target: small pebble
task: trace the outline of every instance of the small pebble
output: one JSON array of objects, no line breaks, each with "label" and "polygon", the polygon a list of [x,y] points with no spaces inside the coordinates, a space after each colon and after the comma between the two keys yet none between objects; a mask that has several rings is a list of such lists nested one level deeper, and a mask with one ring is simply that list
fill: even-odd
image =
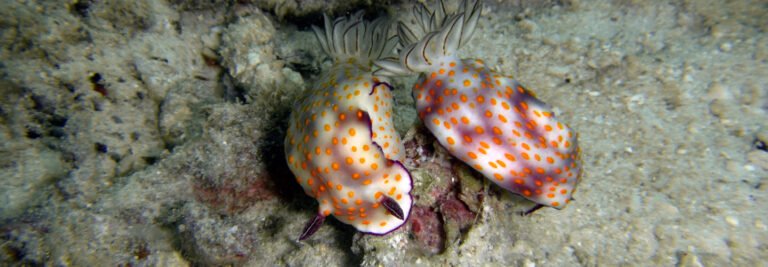
[{"label": "small pebble", "polygon": [[720,45],[720,50],[724,52],[728,52],[731,51],[732,47],[732,44],[730,43],[724,43]]},{"label": "small pebble", "polygon": [[726,222],[731,226],[735,227],[739,225],[739,223],[738,219],[732,216],[726,216],[725,219]]},{"label": "small pebble", "polygon": [[756,220],[754,224],[757,229],[762,230],[766,230],[767,228],[765,224],[760,220],[758,220],[760,219]]},{"label": "small pebble", "polygon": [[752,151],[747,154],[747,158],[751,164],[758,166],[764,169],[764,170],[768,170],[768,153],[758,150],[754,150],[756,151]]}]

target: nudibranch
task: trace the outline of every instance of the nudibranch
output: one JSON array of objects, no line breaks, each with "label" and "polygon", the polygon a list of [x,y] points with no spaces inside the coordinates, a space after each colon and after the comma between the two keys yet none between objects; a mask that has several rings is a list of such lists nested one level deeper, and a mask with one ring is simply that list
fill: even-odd
[{"label": "nudibranch", "polygon": [[411,28],[401,23],[398,28],[398,34],[404,45],[398,59],[379,60],[375,64],[382,68],[375,73],[384,76],[404,75],[419,73],[420,77],[413,87],[412,95],[415,99],[419,117],[436,138],[452,155],[466,163],[500,186],[537,203],[537,208],[543,205],[561,209],[570,201],[581,174],[580,150],[578,146],[576,134],[565,124],[557,119],[551,108],[510,76],[500,74],[486,66],[481,60],[459,58],[453,54],[471,38],[481,13],[481,3],[465,1],[457,15],[447,16],[443,4],[433,12],[421,5],[414,9],[416,24]]},{"label": "nudibranch", "polygon": [[372,76],[373,61],[391,52],[397,43],[397,36],[388,36],[388,27],[383,20],[365,21],[360,13],[332,21],[326,16],[324,20],[325,30],[312,26],[322,48],[334,61],[332,67],[321,75],[317,82],[297,104],[291,115],[285,143],[285,154],[289,167],[306,194],[316,199],[319,204],[318,213],[308,224],[298,239],[304,240],[317,231],[326,217],[332,215],[340,221],[353,226],[362,232],[374,234],[385,234],[399,228],[408,218],[413,200],[410,194],[412,183],[410,174],[401,162],[404,156],[404,148],[400,137],[393,125],[393,96],[386,80]]}]

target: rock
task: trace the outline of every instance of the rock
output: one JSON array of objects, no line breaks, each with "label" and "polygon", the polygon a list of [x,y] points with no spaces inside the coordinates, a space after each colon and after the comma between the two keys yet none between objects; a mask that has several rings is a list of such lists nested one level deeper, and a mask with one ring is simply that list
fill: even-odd
[{"label": "rock", "polygon": [[411,212],[411,217],[409,221],[410,230],[421,250],[430,254],[439,254],[445,247],[445,233],[443,229],[443,225],[437,213],[427,208],[418,206],[414,206]]}]

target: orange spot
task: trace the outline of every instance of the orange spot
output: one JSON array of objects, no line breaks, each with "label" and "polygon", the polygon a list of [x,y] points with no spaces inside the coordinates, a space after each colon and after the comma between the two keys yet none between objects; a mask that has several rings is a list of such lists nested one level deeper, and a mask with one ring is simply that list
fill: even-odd
[{"label": "orange spot", "polygon": [[482,96],[477,96],[477,97],[476,99],[478,103],[483,103],[484,101],[484,97]]},{"label": "orange spot", "polygon": [[461,119],[462,123],[467,124],[469,124],[469,120],[466,116],[462,116]]},{"label": "orange spot", "polygon": [[563,195],[567,194],[568,190],[567,189],[563,189],[559,192]]},{"label": "orange spot", "polygon": [[469,79],[465,79],[467,80],[464,80],[463,85],[466,87],[470,87],[471,85],[471,81]]},{"label": "orange spot", "polygon": [[484,115],[489,118],[490,118],[494,115],[493,114],[491,111],[487,110]]},{"label": "orange spot", "polygon": [[395,191],[396,193],[396,187],[393,187],[389,190],[388,195],[390,195],[390,196],[394,195]]},{"label": "orange spot", "polygon": [[464,135],[463,139],[464,137],[464,139],[467,143],[471,143],[472,141],[472,140],[471,136],[467,135]]},{"label": "orange spot", "polygon": [[482,134],[484,133],[484,129],[480,126],[478,126],[475,128],[475,132],[478,134]]},{"label": "orange spot", "polygon": [[530,159],[529,155],[525,152],[521,153],[521,155],[525,160],[529,160]]},{"label": "orange spot", "polygon": [[370,164],[372,165],[370,166],[372,170],[377,170],[378,166],[376,163],[372,163],[374,164]]},{"label": "orange spot", "polygon": [[526,150],[530,150],[530,146],[526,143],[524,142],[520,145]]},{"label": "orange spot", "polygon": [[339,170],[339,164],[334,162],[333,164],[332,162],[332,168],[335,170]]},{"label": "orange spot", "polygon": [[448,144],[453,145],[455,144],[455,142],[453,138],[451,137],[446,137],[448,138],[446,140]]},{"label": "orange spot", "polygon": [[530,197],[531,195],[531,191],[529,190],[523,190],[523,195],[527,197]]},{"label": "orange spot", "polygon": [[346,119],[346,115],[343,113],[341,114],[339,114],[339,120],[344,121]]},{"label": "orange spot", "polygon": [[506,153],[505,152],[505,157],[509,160],[513,162],[517,160],[516,159],[512,154]]},{"label": "orange spot", "polygon": [[525,184],[523,183],[525,182],[521,179],[515,179],[514,182],[519,185]]},{"label": "orange spot", "polygon": [[354,160],[350,157],[347,157],[346,159],[346,163],[349,165],[353,164]]},{"label": "orange spot", "polygon": [[[556,202],[552,202],[551,204],[554,208],[555,207],[559,206],[559,202],[555,201]],[[568,202],[568,200],[565,201]]]},{"label": "orange spot", "polygon": [[370,185],[372,182],[372,180],[368,179],[364,181],[363,180],[363,185]]},{"label": "orange spot", "polygon": [[501,114],[498,115],[499,120],[503,123],[507,123],[508,121],[505,116],[504,116]]},{"label": "orange spot", "polygon": [[503,168],[506,168],[506,164],[501,160],[497,160],[496,162]]},{"label": "orange spot", "polygon": [[494,176],[497,180],[502,181],[503,181],[503,177],[502,175],[498,173],[494,173]]},{"label": "orange spot", "polygon": [[356,132],[356,131],[354,128],[350,128],[349,131],[348,130],[350,136],[355,136]]},{"label": "orange spot", "polygon": [[467,154],[470,158],[475,159],[477,159],[477,155],[476,154],[472,152],[468,152]]},{"label": "orange spot", "polygon": [[440,120],[436,118],[435,119],[434,117],[433,122],[435,125],[440,125]]},{"label": "orange spot", "polygon": [[460,97],[461,102],[465,102],[464,103],[468,101],[468,99],[466,95],[464,94],[463,93]]},{"label": "orange spot", "polygon": [[[402,178],[403,177],[399,174],[398,173],[395,177],[396,182],[397,181],[400,181]],[[393,188],[394,190],[394,187]]]},{"label": "orange spot", "polygon": [[550,193],[546,195],[548,196],[546,197],[550,198],[554,198],[554,194]]},{"label": "orange spot", "polygon": [[479,144],[484,148],[488,149],[489,147],[489,145],[483,141],[480,141]]}]

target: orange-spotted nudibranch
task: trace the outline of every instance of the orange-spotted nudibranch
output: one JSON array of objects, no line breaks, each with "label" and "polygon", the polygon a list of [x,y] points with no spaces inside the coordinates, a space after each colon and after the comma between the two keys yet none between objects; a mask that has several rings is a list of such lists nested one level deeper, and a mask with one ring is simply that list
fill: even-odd
[{"label": "orange-spotted nudibranch", "polygon": [[580,153],[576,134],[566,125],[557,119],[551,108],[509,76],[502,75],[490,69],[480,60],[458,58],[454,53],[471,38],[481,12],[481,3],[464,1],[461,11],[456,15],[446,17],[443,4],[433,12],[421,5],[414,9],[416,25],[411,27],[400,24],[398,28],[399,37],[405,46],[398,59],[379,60],[375,64],[382,68],[375,74],[388,76],[421,73],[420,78],[413,87],[413,96],[416,101],[419,117],[440,143],[454,156],[460,159],[500,186],[537,203],[537,208],[543,205],[561,209],[569,202],[580,177],[581,170]]},{"label": "orange-spotted nudibranch", "polygon": [[361,13],[331,21],[325,16],[325,29],[312,27],[323,50],[334,59],[333,66],[319,78],[318,82],[297,105],[290,118],[290,123],[285,142],[285,153],[289,167],[306,194],[316,199],[319,204],[318,213],[308,224],[298,239],[304,240],[317,231],[326,217],[332,215],[340,221],[353,226],[362,232],[374,234],[385,234],[400,227],[409,215],[413,200],[410,194],[412,183],[410,174],[400,161],[404,158],[404,148],[400,137],[393,125],[393,98],[389,85],[383,80],[372,75],[373,61],[392,51],[397,42],[396,36],[388,37],[388,27],[382,19],[369,22],[362,19]]}]

